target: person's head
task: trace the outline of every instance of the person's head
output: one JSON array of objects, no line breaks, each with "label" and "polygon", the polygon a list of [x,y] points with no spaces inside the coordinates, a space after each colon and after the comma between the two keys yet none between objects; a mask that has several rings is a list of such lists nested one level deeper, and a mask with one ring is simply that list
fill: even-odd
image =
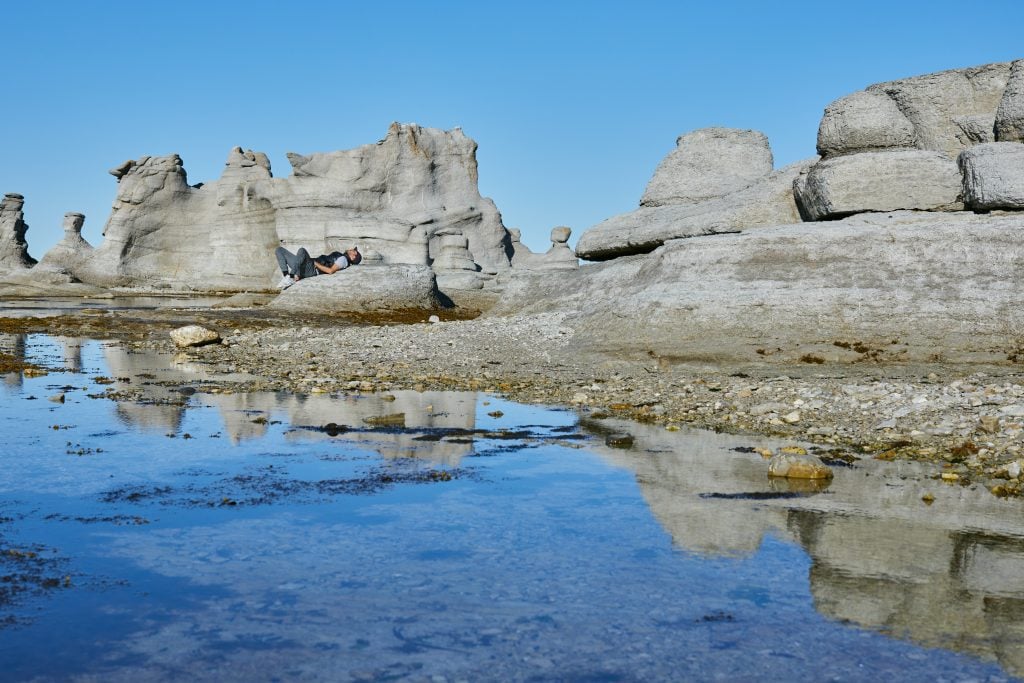
[{"label": "person's head", "polygon": [[357,247],[353,247],[347,250],[346,250],[345,254],[351,266],[352,265],[356,265],[360,263],[362,259],[362,256],[359,251]]}]

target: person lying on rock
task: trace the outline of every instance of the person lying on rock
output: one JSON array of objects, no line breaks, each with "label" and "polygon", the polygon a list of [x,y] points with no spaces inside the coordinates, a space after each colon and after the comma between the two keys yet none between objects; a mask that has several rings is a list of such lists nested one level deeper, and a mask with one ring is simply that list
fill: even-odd
[{"label": "person lying on rock", "polygon": [[274,251],[282,274],[282,279],[277,285],[277,289],[286,289],[299,280],[323,274],[333,274],[352,265],[361,263],[362,257],[357,247],[352,247],[344,252],[336,251],[311,258],[306,248],[300,248],[295,254],[280,246]]}]

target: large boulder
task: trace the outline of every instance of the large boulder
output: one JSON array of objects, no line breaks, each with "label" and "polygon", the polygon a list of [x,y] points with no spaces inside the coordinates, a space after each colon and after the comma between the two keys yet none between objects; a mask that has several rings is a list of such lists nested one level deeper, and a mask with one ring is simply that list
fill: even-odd
[{"label": "large boulder", "polygon": [[25,223],[23,210],[24,198],[21,194],[13,193],[7,193],[0,200],[0,272],[24,269],[32,266],[37,261],[29,255],[25,235],[29,226]]},{"label": "large boulder", "polygon": [[717,198],[747,187],[772,172],[773,160],[767,137],[759,131],[724,128],[704,128],[679,136],[674,150],[661,161],[643,194],[639,205],[652,207],[674,204],[694,204]]},{"label": "large boulder", "polygon": [[837,347],[833,342],[859,341],[889,358],[924,361],[939,354],[946,360],[1006,360],[1006,349],[1015,348],[1018,330],[1024,327],[1024,307],[1020,306],[1019,284],[1024,278],[1024,215],[978,215],[971,213],[898,212],[861,214],[823,226],[804,223],[739,233],[670,241],[651,254],[627,257],[567,272],[514,280],[489,315],[564,312],[581,349],[641,358],[654,356],[692,362],[794,362],[856,354]]},{"label": "large boulder", "polygon": [[1024,142],[1024,60],[1017,60],[1012,63],[1008,82],[996,112],[994,125],[996,140],[1008,142]]},{"label": "large boulder", "polygon": [[796,179],[794,190],[804,218],[815,221],[835,218],[862,212],[893,211],[903,209],[938,210],[956,210],[964,208],[961,202],[961,177],[955,162],[940,152],[913,150],[893,150],[866,152],[824,159]]},{"label": "large boulder", "polygon": [[913,125],[891,98],[884,93],[876,91],[859,91],[835,101],[828,106],[820,123],[817,138],[817,152],[823,157],[827,157],[862,151],[895,148],[910,148],[915,146],[916,138]]},{"label": "large boulder", "polygon": [[364,313],[418,310],[435,310],[442,307],[434,273],[428,265],[404,265],[354,266],[333,275],[324,275],[301,280],[285,290],[270,303],[269,307],[292,312],[330,314],[343,313]]},{"label": "large boulder", "polygon": [[584,232],[576,246],[576,254],[581,258],[589,260],[604,260],[629,255],[649,252],[671,239],[732,232],[794,222],[801,219],[793,196],[793,185],[796,178],[816,160],[812,159],[795,163],[768,175],[750,186],[722,197],[697,204],[682,204],[653,207],[645,207],[607,219]]},{"label": "large boulder", "polygon": [[958,159],[963,176],[963,194],[965,203],[969,208],[985,211],[995,209],[1024,209],[1024,144],[1017,142],[998,142],[978,145],[962,152]]}]

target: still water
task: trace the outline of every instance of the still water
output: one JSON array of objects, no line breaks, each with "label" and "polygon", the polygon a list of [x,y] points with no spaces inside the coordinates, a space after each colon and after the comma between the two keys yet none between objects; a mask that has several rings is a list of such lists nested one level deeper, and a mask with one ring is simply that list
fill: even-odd
[{"label": "still water", "polygon": [[[0,679],[110,681],[181,680],[788,680],[1006,680],[1024,676],[1024,506],[981,491],[939,483],[913,464],[858,461],[823,491],[788,491],[767,481],[761,456],[743,450],[778,442],[593,419],[468,392],[394,392],[389,395],[207,393],[208,367],[92,340],[7,335],[0,349],[52,368],[45,377],[5,376],[0,391]],[[610,430],[634,433],[632,449],[609,449],[602,436]],[[130,400],[105,397],[108,388],[137,392]],[[399,413],[405,421],[374,425],[366,420]]]}]

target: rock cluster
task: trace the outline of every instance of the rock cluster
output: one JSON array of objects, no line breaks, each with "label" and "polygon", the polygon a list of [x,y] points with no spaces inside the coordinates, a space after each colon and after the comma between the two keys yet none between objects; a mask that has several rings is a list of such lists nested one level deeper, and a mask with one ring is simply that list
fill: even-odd
[{"label": "rock cluster", "polygon": [[545,253],[534,253],[520,241],[520,231],[516,229],[509,229],[513,253],[511,261],[513,266],[520,271],[575,270],[579,268],[579,262],[575,253],[568,244],[572,229],[567,226],[557,226],[550,232],[551,248]]},{"label": "rock cluster", "polygon": [[[972,147],[997,142],[1020,141],[1024,86],[1024,64],[1018,61],[942,72],[878,84],[835,101],[827,107],[819,127],[817,146],[822,159],[798,178],[794,187],[802,215],[808,220],[832,219],[866,211],[922,210],[952,211],[969,208],[1018,208],[1002,201],[1007,184],[1020,183],[1020,175],[1000,173],[1013,162],[991,149],[975,164],[960,162],[963,178],[956,164],[959,154],[980,156]],[[988,202],[985,190],[974,188],[991,184],[994,198]]]},{"label": "rock cluster", "polygon": [[708,127],[679,137],[676,148],[660,163],[646,189],[637,210],[608,219],[587,230],[580,239],[576,251],[582,259],[604,260],[632,254],[648,253],[669,240],[794,222],[800,218],[793,196],[793,181],[812,161],[801,162],[773,172],[773,157],[766,137],[758,131]]}]

